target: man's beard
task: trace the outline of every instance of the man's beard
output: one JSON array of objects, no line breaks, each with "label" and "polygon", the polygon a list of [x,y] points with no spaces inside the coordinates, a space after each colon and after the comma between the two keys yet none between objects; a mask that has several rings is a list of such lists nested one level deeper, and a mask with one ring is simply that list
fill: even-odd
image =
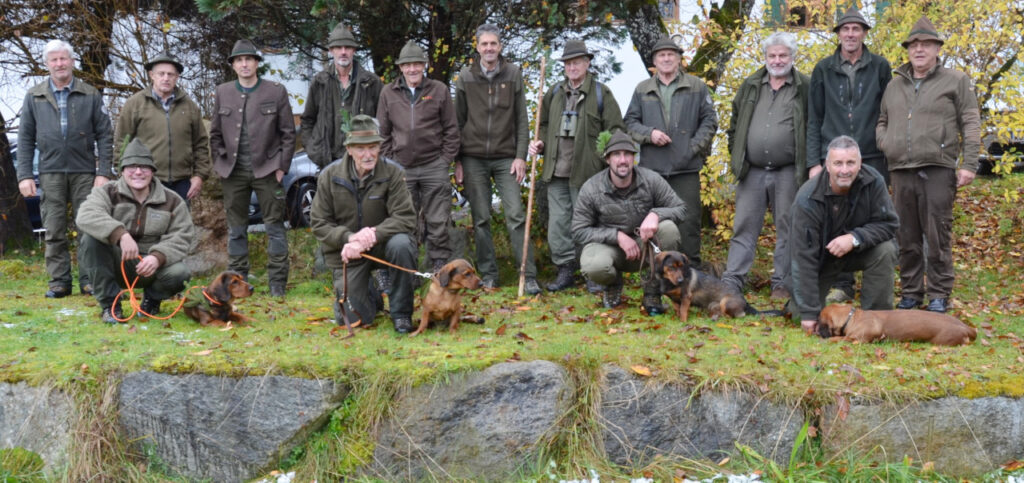
[{"label": "man's beard", "polygon": [[784,76],[789,75],[793,67],[793,63],[788,63],[787,65],[779,69],[775,69],[769,66],[766,66],[769,74],[774,77],[780,77]]}]

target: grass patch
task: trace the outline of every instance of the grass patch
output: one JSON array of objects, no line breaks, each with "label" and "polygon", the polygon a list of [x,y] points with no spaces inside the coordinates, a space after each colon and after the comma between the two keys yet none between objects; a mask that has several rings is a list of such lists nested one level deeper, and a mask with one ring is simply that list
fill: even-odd
[{"label": "grass patch", "polygon": [[[257,287],[257,295],[240,303],[240,311],[257,320],[253,325],[225,330],[202,328],[181,314],[167,321],[136,319],[125,325],[102,325],[95,299],[78,295],[58,300],[45,299],[46,278],[40,249],[1,259],[0,263],[0,381],[55,384],[89,396],[78,403],[80,408],[97,408],[75,430],[99,435],[72,465],[72,479],[91,479],[99,467],[115,479],[139,480],[160,472],[137,466],[144,457],[107,455],[126,445],[110,430],[112,405],[106,381],[134,370],[238,376],[270,374],[333,379],[352,385],[354,392],[324,428],[284,463],[304,479],[337,480],[372,457],[372,431],[386,414],[388,401],[404,387],[442,380],[455,373],[480,370],[502,361],[550,360],[566,367],[572,377],[575,404],[547,443],[536,473],[588,477],[590,471],[617,475],[601,458],[592,416],[599,394],[595,376],[601,364],[647,367],[660,382],[683,381],[705,389],[741,388],[779,402],[815,407],[833,402],[838,394],[896,402],[951,395],[1024,397],[1024,377],[1017,374],[1024,359],[1024,294],[1019,285],[1024,276],[1024,208],[1007,193],[1021,193],[1022,176],[1015,175],[1002,179],[980,179],[960,193],[955,211],[954,254],[957,269],[954,314],[979,328],[979,340],[970,346],[951,348],[902,343],[861,344],[833,343],[803,335],[796,325],[778,318],[750,317],[713,321],[696,312],[685,327],[669,315],[650,317],[639,311],[640,281],[635,275],[626,284],[627,309],[602,310],[599,298],[579,289],[522,300],[515,299],[517,277],[502,224],[493,225],[504,287],[495,292],[469,294],[465,299],[469,314],[487,318],[485,326],[463,325],[455,336],[438,329],[414,339],[394,333],[386,316],[378,317],[376,326],[344,341],[335,336],[329,274],[313,276],[315,241],[307,229],[290,231],[292,277],[286,302],[268,297],[266,285]],[[807,479],[861,479],[860,470],[876,472],[864,478],[933,478],[914,463],[882,468],[854,459],[828,461],[828,474],[797,466],[818,463],[811,440],[783,475],[806,475]],[[688,465],[652,463],[650,472],[667,477],[758,469],[773,472],[747,451],[744,458],[722,466],[699,462]],[[762,235],[747,297],[759,309],[782,306],[768,300],[768,282],[774,236]],[[253,274],[265,278],[265,235],[252,234]],[[729,244],[707,237],[704,246],[706,260],[724,263]],[[536,254],[542,280],[554,274],[543,249]],[[206,283],[211,274],[199,274],[192,283]]]}]

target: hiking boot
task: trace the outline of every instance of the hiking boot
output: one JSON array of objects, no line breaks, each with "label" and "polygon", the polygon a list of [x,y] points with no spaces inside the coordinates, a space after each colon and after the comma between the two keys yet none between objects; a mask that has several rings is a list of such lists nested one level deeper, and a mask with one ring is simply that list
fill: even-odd
[{"label": "hiking boot", "polygon": [[896,309],[907,310],[915,309],[921,306],[921,301],[912,298],[907,296],[903,296],[898,304],[897,303]]},{"label": "hiking boot", "polygon": [[614,308],[621,304],[622,300],[621,298],[622,284],[616,284],[614,285],[607,285],[604,290],[602,299],[603,307],[609,309]]},{"label": "hiking boot", "polygon": [[390,294],[391,288],[391,282],[389,272],[387,269],[377,269],[374,273],[374,279],[378,289],[379,293],[384,294]]},{"label": "hiking boot", "polygon": [[159,315],[161,306],[162,300],[154,299],[144,296],[139,308],[143,315],[147,314],[151,316]]},{"label": "hiking boot", "polygon": [[645,311],[651,316],[663,314],[666,312],[666,308],[661,302],[662,298],[660,294],[647,294],[645,293],[643,297],[642,306]]},{"label": "hiking boot", "polygon": [[782,286],[778,286],[773,289],[771,293],[770,298],[774,300],[787,300],[791,298],[791,294],[789,290]]},{"label": "hiking boot", "polygon": [[488,290],[493,290],[497,289],[497,283],[495,279],[489,278],[484,278],[481,282],[481,288]]},{"label": "hiking boot", "polygon": [[394,327],[396,331],[401,334],[406,334],[412,332],[413,326],[411,319],[408,317],[398,317],[393,320]]},{"label": "hiking boot", "polygon": [[70,286],[63,287],[59,286],[51,286],[45,294],[45,298],[62,298],[72,294],[72,290]]},{"label": "hiking boot", "polygon": [[591,280],[586,280],[586,288],[588,292],[595,295],[604,291],[604,286],[598,283]]},{"label": "hiking boot", "polygon": [[529,295],[536,295],[541,293],[541,289],[536,279],[531,277],[525,279],[524,288],[524,292]]},{"label": "hiking boot", "polygon": [[123,319],[124,317],[122,313],[121,304],[109,306],[103,308],[101,314],[101,318],[104,323],[111,324],[124,323],[116,319]]},{"label": "hiking boot", "polygon": [[80,285],[80,293],[83,295],[93,295],[93,288],[92,284],[86,283],[88,284]]},{"label": "hiking boot", "polygon": [[829,292],[826,298],[825,303],[827,305],[848,303],[853,301],[853,295],[849,293],[845,290],[840,288],[834,287]]},{"label": "hiking boot", "polygon": [[936,298],[930,300],[927,306],[927,310],[933,312],[941,313],[945,313],[949,310],[950,306],[948,298]]},{"label": "hiking boot", "polygon": [[547,291],[554,292],[575,286],[574,271],[572,264],[564,264],[562,265],[558,265],[558,272],[555,280],[547,285]]},{"label": "hiking boot", "polygon": [[286,293],[286,289],[284,284],[270,284],[270,296],[277,298],[281,298],[285,297]]}]

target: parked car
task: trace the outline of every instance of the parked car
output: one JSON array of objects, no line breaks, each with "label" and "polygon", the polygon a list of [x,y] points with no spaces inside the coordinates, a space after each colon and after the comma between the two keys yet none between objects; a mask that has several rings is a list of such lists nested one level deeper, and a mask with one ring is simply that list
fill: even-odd
[{"label": "parked car", "polygon": [[993,132],[983,137],[982,142],[984,150],[979,157],[979,174],[990,174],[994,166],[1002,160],[1003,156],[1012,154],[1016,157],[1012,170],[1017,171],[1024,169],[1024,131],[1013,131],[1009,137],[1008,142],[1004,143],[999,142],[998,138]]},{"label": "parked car", "polygon": [[[319,169],[317,165],[311,160],[305,152],[300,152],[293,157],[290,169],[282,179],[282,185],[286,195],[286,219],[292,228],[309,226],[310,222],[309,216],[313,199],[316,189],[316,179]],[[262,222],[262,217],[255,191],[251,196],[249,211],[249,224],[257,224]]]},{"label": "parked car", "polygon": [[[41,220],[40,203],[41,189],[39,184],[38,167],[38,149],[33,160],[33,174],[36,185],[37,195],[32,197],[25,198],[28,214],[33,230],[42,230]],[[13,165],[17,166],[17,138],[9,135],[10,153]]]}]

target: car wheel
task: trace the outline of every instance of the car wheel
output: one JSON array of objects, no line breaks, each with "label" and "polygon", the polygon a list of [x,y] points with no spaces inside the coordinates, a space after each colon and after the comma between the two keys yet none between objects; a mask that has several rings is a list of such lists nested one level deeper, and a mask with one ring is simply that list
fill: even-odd
[{"label": "car wheel", "polygon": [[294,195],[291,199],[289,220],[292,227],[305,227],[310,225],[310,213],[313,201],[316,191],[316,186],[314,182],[310,181],[302,181],[295,190]]}]

